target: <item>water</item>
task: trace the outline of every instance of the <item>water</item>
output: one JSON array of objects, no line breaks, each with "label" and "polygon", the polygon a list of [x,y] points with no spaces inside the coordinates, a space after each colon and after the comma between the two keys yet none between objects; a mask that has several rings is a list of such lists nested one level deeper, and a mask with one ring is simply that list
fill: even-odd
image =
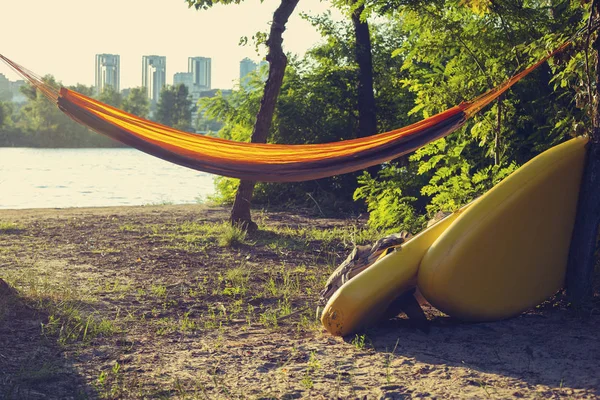
[{"label": "water", "polygon": [[43,149],[21,148],[0,148],[0,209],[47,208],[138,205],[170,203],[175,204],[196,203],[199,198],[204,198],[214,192],[212,175],[175,165],[133,149]]}]

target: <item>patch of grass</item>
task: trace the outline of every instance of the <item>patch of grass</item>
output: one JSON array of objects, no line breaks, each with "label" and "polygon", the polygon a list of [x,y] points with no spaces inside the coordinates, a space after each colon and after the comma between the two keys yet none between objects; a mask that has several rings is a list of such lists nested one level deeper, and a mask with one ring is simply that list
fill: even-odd
[{"label": "patch of grass", "polygon": [[139,230],[135,225],[131,224],[126,224],[119,226],[119,230],[125,232],[134,232]]},{"label": "patch of grass", "polygon": [[365,334],[361,334],[361,335],[356,334],[351,343],[358,350],[364,350],[366,346],[366,342],[367,338]]},{"label": "patch of grass", "polygon": [[164,198],[154,202],[149,203],[146,205],[151,206],[159,206],[172,205],[175,203],[171,200],[165,199]]},{"label": "patch of grass", "polygon": [[48,317],[48,322],[42,324],[42,334],[57,336],[58,342],[63,345],[79,341],[83,342],[87,342],[99,336],[108,337],[120,331],[113,321],[103,317],[99,317],[94,313],[86,315],[84,311],[75,305],[64,305],[58,309]]},{"label": "patch of grass", "polygon": [[264,328],[270,328],[274,329],[278,327],[278,310],[268,309],[259,315],[259,323],[260,323],[266,327]]},{"label": "patch of grass", "polygon": [[126,391],[123,374],[121,370],[121,366],[117,360],[110,370],[105,370],[100,373],[94,385],[95,389],[97,390],[98,394],[101,399],[116,399],[121,398]]},{"label": "patch of grass", "polygon": [[224,277],[225,283],[225,287],[222,294],[232,296],[244,296],[248,290],[251,270],[244,261],[240,266],[227,270]]},{"label": "patch of grass", "polygon": [[264,293],[266,297],[274,297],[278,296],[279,292],[279,291],[274,279],[271,277],[265,282],[264,287]]},{"label": "patch of grass", "polygon": [[232,225],[228,223],[223,223],[221,226],[221,230],[218,235],[218,242],[219,246],[224,247],[234,247],[243,244],[246,238],[247,232],[241,226],[236,224]]},{"label": "patch of grass", "polygon": [[321,365],[319,361],[316,356],[314,351],[309,354],[310,356],[307,364],[307,368],[303,377],[301,381],[301,384],[308,389],[313,389],[314,383],[312,376],[314,373],[321,369]]},{"label": "patch of grass", "polygon": [[1,221],[0,222],[0,233],[7,233],[7,234],[20,232],[24,230],[24,226],[21,225],[13,222]]},{"label": "patch of grass", "polygon": [[189,311],[185,313],[184,313],[182,317],[179,322],[179,330],[182,332],[191,332],[196,330],[197,326],[196,322],[190,319],[189,316],[190,312]]},{"label": "patch of grass", "polygon": [[6,278],[20,293],[23,300],[38,309],[45,311],[48,315],[48,321],[42,324],[42,334],[46,335],[55,336],[58,342],[63,345],[75,342],[88,342],[94,338],[101,336],[110,336],[120,332],[114,321],[96,312],[90,312],[88,303],[92,301],[91,291],[87,293],[82,293],[76,290],[77,286],[70,282],[67,276],[53,276],[41,266],[30,263],[23,263],[18,272]]},{"label": "patch of grass", "polygon": [[157,327],[156,334],[160,336],[170,334],[177,331],[179,326],[177,322],[173,319],[168,317],[164,317],[157,320],[155,323]]},{"label": "patch of grass", "polygon": [[165,298],[167,294],[167,291],[166,286],[162,285],[154,285],[154,283],[151,287],[151,293],[160,298]]},{"label": "patch of grass", "polygon": [[394,348],[391,353],[389,353],[385,354],[384,363],[385,368],[386,382],[387,384],[391,384],[392,380],[391,367],[392,362],[395,355],[395,352],[398,346],[399,342],[400,339],[398,338],[394,347]]},{"label": "patch of grass", "polygon": [[301,383],[306,389],[312,389],[314,385],[314,383],[310,374],[308,370],[307,370],[303,376]]},{"label": "patch of grass", "polygon": [[98,289],[97,293],[101,292],[106,293],[112,293],[119,294],[118,298],[123,298],[131,289],[131,283],[129,282],[126,283],[116,277],[114,281],[109,281],[105,282],[103,286]]}]

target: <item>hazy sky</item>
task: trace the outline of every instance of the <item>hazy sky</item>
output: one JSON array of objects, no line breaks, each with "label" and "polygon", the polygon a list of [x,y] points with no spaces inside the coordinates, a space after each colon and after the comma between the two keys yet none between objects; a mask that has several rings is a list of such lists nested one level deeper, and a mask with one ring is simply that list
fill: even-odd
[{"label": "hazy sky", "polygon": [[[141,86],[141,60],[143,55],[159,55],[167,57],[167,83],[171,84],[174,72],[187,72],[187,57],[192,56],[212,57],[212,88],[231,88],[235,79],[239,78],[239,61],[245,57],[257,60],[264,56],[256,53],[253,45],[239,46],[239,38],[245,35],[250,38],[256,31],[268,31],[270,19],[280,0],[247,0],[240,5],[217,6],[205,11],[190,10],[184,0],[106,0],[96,1],[74,0],[0,0],[0,53],[40,75],[51,74],[66,85],[78,83],[94,85],[95,53],[120,54],[121,88]],[[301,0],[289,21],[284,37],[284,50],[300,54],[320,40],[319,34],[306,22],[299,17],[300,12],[320,14],[329,8],[329,3],[316,0]],[[20,79],[5,64],[0,62],[0,71],[11,80]]]}]

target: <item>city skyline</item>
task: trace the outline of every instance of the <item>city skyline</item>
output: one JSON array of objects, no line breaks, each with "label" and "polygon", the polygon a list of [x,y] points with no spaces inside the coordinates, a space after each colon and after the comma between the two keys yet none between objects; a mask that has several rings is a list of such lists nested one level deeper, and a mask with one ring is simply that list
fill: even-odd
[{"label": "city skyline", "polygon": [[[211,87],[226,89],[233,87],[239,78],[239,61],[246,57],[260,59],[265,57],[264,48],[257,54],[251,39],[247,46],[239,46],[240,38],[244,36],[251,37],[257,32],[268,32],[273,12],[279,3],[275,0],[267,0],[263,3],[249,0],[239,4],[225,6],[217,5],[208,10],[200,11],[189,9],[184,2],[180,4],[155,0],[129,0],[125,2],[114,0],[105,0],[102,7],[94,9],[94,20],[109,21],[115,19],[114,10],[119,10],[119,15],[136,15],[127,19],[127,29],[120,23],[99,27],[89,23],[90,9],[85,3],[75,0],[62,0],[57,3],[36,3],[36,13],[30,13],[30,7],[24,2],[10,0],[3,8],[4,15],[28,15],[28,21],[34,29],[24,29],[18,18],[6,18],[0,26],[0,34],[7,38],[14,38],[14,32],[19,32],[18,39],[7,40],[3,42],[2,54],[40,75],[50,74],[67,86],[79,83],[89,86],[95,85],[94,58],[96,54],[120,54],[120,88],[140,86],[139,65],[141,57],[148,54],[159,54],[167,57],[169,61],[167,84],[172,84],[173,74],[169,72],[186,71],[189,55],[201,55],[211,59],[212,68]],[[286,52],[301,55],[320,40],[320,35],[311,24],[300,17],[301,12],[317,15],[329,9],[328,4],[315,0],[307,0],[298,5],[286,27],[283,46]],[[12,81],[20,79],[11,69],[2,63],[0,71]],[[48,23],[54,20],[67,20],[64,24]],[[332,9],[334,16],[340,13]],[[38,34],[43,29],[44,35]]]},{"label": "city skyline", "polygon": [[[213,90],[224,90],[228,91],[232,89],[213,88],[211,84],[211,58],[197,56],[188,58],[188,72],[174,72],[171,86],[184,84],[195,102],[201,97],[202,93]],[[91,85],[96,95],[100,94],[106,86],[111,86],[125,97],[129,94],[132,87],[120,87],[120,55],[103,53],[95,55],[95,85]],[[166,57],[154,55],[142,56],[142,80],[140,85],[134,87],[146,87],[148,97],[152,104],[156,104],[160,95],[160,91],[167,83]],[[10,93],[13,97],[12,101],[21,102],[25,100],[24,96],[20,93],[19,87],[26,83],[25,80],[10,81],[4,74],[0,72],[0,95]],[[264,60],[256,61],[246,57],[239,61],[239,74],[238,83],[243,85],[243,77],[269,63]]]}]

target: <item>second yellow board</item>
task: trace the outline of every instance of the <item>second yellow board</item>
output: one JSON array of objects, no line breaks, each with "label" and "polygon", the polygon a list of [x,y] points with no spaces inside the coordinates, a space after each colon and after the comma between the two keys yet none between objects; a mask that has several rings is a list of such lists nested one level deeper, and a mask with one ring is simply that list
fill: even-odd
[{"label": "second yellow board", "polygon": [[418,272],[418,287],[428,301],[443,312],[461,319],[479,321],[501,319],[516,315],[542,302],[563,286],[570,243],[586,151],[587,138],[580,137],[560,144],[534,158],[488,192],[454,221],[437,239],[423,257]]}]

